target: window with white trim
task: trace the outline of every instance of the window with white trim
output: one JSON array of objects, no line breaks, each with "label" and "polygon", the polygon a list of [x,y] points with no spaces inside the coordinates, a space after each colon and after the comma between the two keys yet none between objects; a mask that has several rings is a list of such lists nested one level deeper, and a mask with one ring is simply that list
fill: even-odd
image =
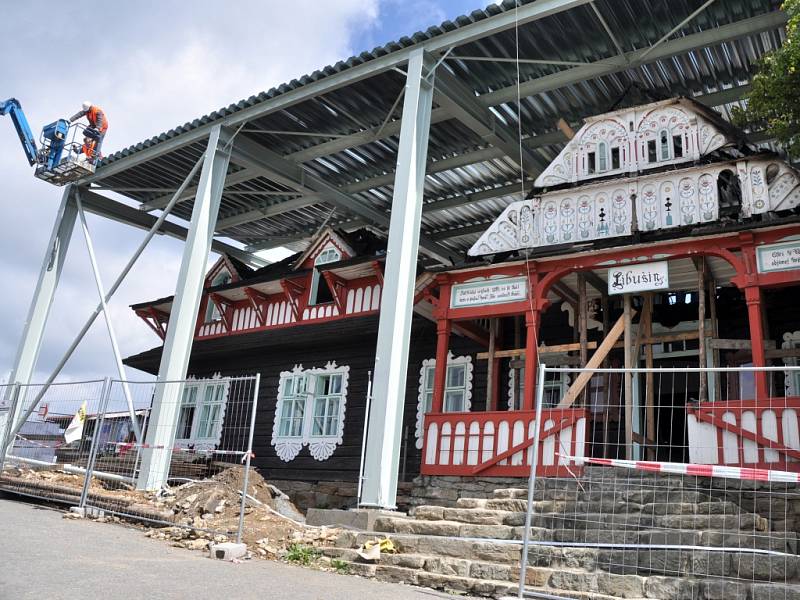
[{"label": "window with white trim", "polygon": [[293,460],[306,444],[313,458],[322,461],[328,459],[342,442],[349,370],[349,366],[337,366],[335,362],[330,362],[323,368],[303,369],[302,365],[296,365],[292,371],[281,372],[272,439],[272,443],[279,457],[286,462]]},{"label": "window with white trim", "polygon": [[309,301],[310,306],[334,301],[332,293],[317,267],[321,265],[333,263],[341,260],[341,253],[334,245],[329,245],[319,253],[315,259],[310,292]]},{"label": "window with white trim", "polygon": [[[544,393],[542,402],[542,406],[546,408],[555,406],[559,403],[566,393],[569,387],[569,377],[567,373],[561,372],[551,372],[544,382]],[[524,402],[524,388],[525,370],[524,366],[516,367],[512,366],[509,370],[509,383],[508,406],[510,410],[521,410]]]},{"label": "window with white trim", "polygon": [[211,379],[194,381],[184,384],[175,441],[177,447],[191,447],[199,450],[216,448],[220,442],[227,400],[229,385],[229,380],[221,378],[218,375]]},{"label": "window with white trim", "polygon": [[[471,356],[463,356],[455,357],[449,352],[447,370],[445,380],[445,387],[443,403],[443,412],[468,412],[471,408],[473,366]],[[416,448],[422,448],[422,436],[424,429],[424,415],[432,411],[436,358],[423,361],[420,373],[416,427]]]},{"label": "window with white trim", "polygon": [[[205,315],[204,323],[212,323],[220,320],[222,316],[218,306],[212,301],[211,297],[208,297]],[[215,276],[210,285],[212,288],[217,286],[224,285],[231,282],[232,278],[231,274],[227,270],[223,270]]]}]

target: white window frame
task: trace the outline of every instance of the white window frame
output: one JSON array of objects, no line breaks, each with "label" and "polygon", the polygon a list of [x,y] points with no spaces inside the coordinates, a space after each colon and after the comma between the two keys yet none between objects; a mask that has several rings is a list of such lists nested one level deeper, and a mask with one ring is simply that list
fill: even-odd
[{"label": "white window frame", "polygon": [[[205,313],[204,324],[216,323],[222,319],[222,315],[219,308],[209,295],[207,298],[207,304]],[[232,281],[232,275],[227,269],[223,269],[214,277],[210,285],[212,288],[219,285],[223,285]]]},{"label": "white window frame", "polygon": [[[524,367],[509,368],[508,387],[508,410],[521,410],[524,399]],[[559,390],[559,401],[564,397],[568,390],[570,385],[570,378],[567,373],[558,371],[552,372],[553,378],[545,381],[545,390]],[[547,408],[559,403],[552,404],[545,402],[542,408]],[[521,377],[518,385],[517,381],[517,377]]]},{"label": "white window frame", "polygon": [[[433,379],[435,371],[436,358],[423,360],[420,371],[418,393],[418,398],[415,435],[417,448],[421,449],[423,444],[424,422],[424,416],[429,410],[427,406],[429,395],[432,403],[433,385]],[[471,412],[473,369],[472,357],[468,355],[456,357],[449,351],[447,364],[448,368],[460,366],[464,366],[465,370],[464,377],[464,385],[456,388],[447,388],[447,374],[445,381],[445,399],[448,391],[464,391],[464,410],[458,412]],[[446,402],[443,402],[443,412],[455,412],[446,410]]]},{"label": "white window frame", "polygon": [[[230,384],[230,379],[221,377],[218,372],[212,378],[204,379],[192,379],[184,384],[181,394],[178,424],[175,435],[175,446],[181,448],[191,448],[202,451],[214,450],[219,446],[225,417]],[[179,437],[182,432],[182,417],[185,401],[189,395],[193,396],[193,410],[189,437]],[[208,435],[200,435],[201,419],[204,410],[208,409],[209,413],[217,406],[217,414],[212,421],[213,427]],[[215,395],[208,398],[208,392]]]},{"label": "white window frame", "polygon": [[315,258],[311,286],[309,294],[309,306],[314,306],[318,305],[317,299],[319,287],[322,279],[318,266],[333,263],[342,259],[342,252],[333,244],[329,242]]},{"label": "white window frame", "polygon": [[[272,435],[272,444],[281,460],[288,462],[296,458],[304,446],[308,446],[311,456],[319,461],[327,460],[342,442],[343,436],[349,373],[349,366],[339,366],[332,360],[323,368],[304,369],[302,365],[295,365],[291,371],[281,372]],[[284,411],[291,401],[292,406],[302,406],[300,434],[286,435],[283,425],[286,421]],[[338,380],[339,384],[324,394],[321,388],[323,380]],[[325,428],[320,434],[317,429],[320,417]],[[288,381],[299,382],[291,388],[287,387]],[[321,415],[317,413],[320,406],[324,409]],[[288,397],[286,393],[290,388],[293,394]]]}]

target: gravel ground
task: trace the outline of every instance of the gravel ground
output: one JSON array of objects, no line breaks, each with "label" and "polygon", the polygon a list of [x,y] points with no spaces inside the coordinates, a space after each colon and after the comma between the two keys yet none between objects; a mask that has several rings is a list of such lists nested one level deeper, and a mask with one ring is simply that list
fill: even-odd
[{"label": "gravel ground", "polygon": [[172,547],[165,543],[145,538],[140,530],[120,525],[62,518],[61,511],[19,501],[17,497],[0,495],[0,600],[102,598],[110,600],[170,600],[227,598],[239,600],[273,598],[290,598],[294,600],[351,600],[359,598],[378,598],[390,600],[425,600],[452,597],[433,591],[301,568],[273,561],[254,560],[236,564],[212,560],[203,553]]}]

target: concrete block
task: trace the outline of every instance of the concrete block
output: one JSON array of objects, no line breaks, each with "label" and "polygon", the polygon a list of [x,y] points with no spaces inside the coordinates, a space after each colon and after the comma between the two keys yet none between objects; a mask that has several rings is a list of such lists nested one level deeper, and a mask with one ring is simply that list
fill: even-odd
[{"label": "concrete block", "polygon": [[213,544],[209,547],[210,553],[210,557],[214,559],[230,561],[244,557],[247,553],[247,548],[246,544],[239,544],[231,542],[223,542],[225,543]]}]

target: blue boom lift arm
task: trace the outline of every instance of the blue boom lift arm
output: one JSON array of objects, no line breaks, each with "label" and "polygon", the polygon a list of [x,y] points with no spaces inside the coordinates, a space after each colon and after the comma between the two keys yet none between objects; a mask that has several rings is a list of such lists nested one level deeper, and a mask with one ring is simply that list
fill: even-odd
[{"label": "blue boom lift arm", "polygon": [[21,142],[27,158],[31,166],[38,164],[38,153],[35,139],[21,106],[18,100],[12,98],[4,101],[0,101],[0,116],[5,115],[10,115]]}]

